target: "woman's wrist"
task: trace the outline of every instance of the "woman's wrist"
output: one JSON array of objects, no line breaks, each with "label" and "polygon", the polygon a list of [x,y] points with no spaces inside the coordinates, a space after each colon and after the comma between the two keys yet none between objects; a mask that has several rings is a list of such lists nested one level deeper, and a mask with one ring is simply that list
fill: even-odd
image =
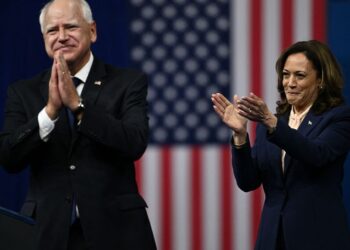
[{"label": "woman's wrist", "polygon": [[277,117],[275,116],[276,115],[270,114],[266,116],[264,120],[264,124],[269,133],[273,133],[276,129],[277,123]]},{"label": "woman's wrist", "polygon": [[246,144],[247,134],[247,132],[239,133],[234,132],[233,135],[233,142],[234,146],[238,147],[243,145]]}]

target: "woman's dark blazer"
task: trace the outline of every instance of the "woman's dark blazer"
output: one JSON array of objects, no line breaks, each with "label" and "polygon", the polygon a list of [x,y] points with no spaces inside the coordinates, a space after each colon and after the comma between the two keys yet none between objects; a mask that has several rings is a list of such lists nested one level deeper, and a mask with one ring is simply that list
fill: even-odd
[{"label": "woman's dark blazer", "polygon": [[[288,127],[288,116],[278,118],[276,130],[272,134],[268,134],[264,126],[258,124],[255,145],[251,148],[248,136],[248,143],[241,148],[232,148],[232,162],[235,176],[238,186],[244,191],[251,191],[262,185],[266,196],[263,208],[255,250],[274,250],[278,231],[279,223],[282,223],[286,247],[289,250],[350,250],[350,233],[345,209],[343,204],[342,189],[343,169],[345,160],[350,147],[350,107],[344,105],[332,109],[318,116],[310,110],[297,131]],[[281,148],[287,152],[284,161],[285,169],[283,174],[281,160]]]}]

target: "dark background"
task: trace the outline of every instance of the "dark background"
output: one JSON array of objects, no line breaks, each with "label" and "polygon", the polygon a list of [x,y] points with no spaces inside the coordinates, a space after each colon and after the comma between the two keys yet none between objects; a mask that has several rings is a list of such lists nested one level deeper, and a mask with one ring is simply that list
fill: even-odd
[{"label": "dark background", "polygon": [[[49,67],[51,63],[45,52],[38,20],[39,11],[46,1],[42,0],[13,0],[1,3],[0,11],[0,21],[2,28],[0,43],[0,124],[2,127],[4,105],[7,86],[12,82],[21,79],[30,77]],[[97,43],[93,45],[94,55],[109,63],[123,67],[129,66],[129,30],[128,1],[122,0],[89,0],[97,25],[98,36]],[[338,59],[342,66],[346,82],[344,92],[348,103],[350,103],[350,17],[350,0],[328,0],[327,15],[327,42]],[[17,175],[6,174],[0,167],[0,206],[19,211],[27,190],[28,180],[28,169]],[[346,204],[350,222],[350,161],[349,157],[345,168],[344,187],[344,200]]]}]

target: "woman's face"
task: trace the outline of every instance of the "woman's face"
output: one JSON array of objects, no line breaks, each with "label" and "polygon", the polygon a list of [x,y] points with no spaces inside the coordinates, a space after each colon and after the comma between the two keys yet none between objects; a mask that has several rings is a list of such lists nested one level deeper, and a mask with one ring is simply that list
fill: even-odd
[{"label": "woman's face", "polygon": [[284,90],[288,103],[292,105],[297,113],[302,112],[311,104],[316,100],[318,94],[318,90],[321,80],[317,78],[317,72],[314,68],[312,62],[308,60],[306,56],[302,53],[297,53],[289,55],[285,63],[283,70],[283,78],[282,82],[283,84]]}]

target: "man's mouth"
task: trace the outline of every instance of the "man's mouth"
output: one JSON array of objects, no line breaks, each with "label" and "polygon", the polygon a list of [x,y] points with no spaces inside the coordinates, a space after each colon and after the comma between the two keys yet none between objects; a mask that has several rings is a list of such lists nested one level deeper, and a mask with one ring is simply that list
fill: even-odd
[{"label": "man's mouth", "polygon": [[71,50],[73,46],[61,46],[63,47],[59,47],[54,50],[56,51],[66,51]]}]

